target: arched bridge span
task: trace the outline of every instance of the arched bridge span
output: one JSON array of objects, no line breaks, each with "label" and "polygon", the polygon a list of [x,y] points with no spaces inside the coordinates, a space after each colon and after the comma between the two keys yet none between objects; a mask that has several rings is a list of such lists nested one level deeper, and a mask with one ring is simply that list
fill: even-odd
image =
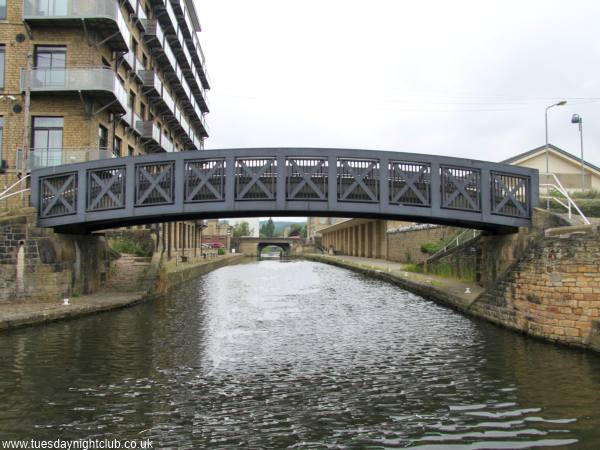
[{"label": "arched bridge span", "polygon": [[99,160],[36,170],[32,172],[32,204],[38,208],[39,225],[67,232],[83,232],[130,225],[197,218],[269,216],[321,216],[379,218],[454,225],[503,232],[531,224],[531,213],[538,200],[538,174],[536,170],[497,163],[449,157],[383,151],[307,148],[243,148],[192,152],[165,153],[131,157]]}]

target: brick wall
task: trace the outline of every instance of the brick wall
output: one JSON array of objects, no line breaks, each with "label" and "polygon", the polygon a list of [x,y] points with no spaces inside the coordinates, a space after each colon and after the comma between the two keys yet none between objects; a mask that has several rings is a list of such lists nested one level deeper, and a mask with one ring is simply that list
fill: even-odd
[{"label": "brick wall", "polygon": [[554,237],[539,237],[534,240],[520,258],[497,283],[472,305],[471,310],[476,314],[506,326],[548,339],[583,346],[592,346],[600,350],[600,235],[596,232],[576,233]]}]

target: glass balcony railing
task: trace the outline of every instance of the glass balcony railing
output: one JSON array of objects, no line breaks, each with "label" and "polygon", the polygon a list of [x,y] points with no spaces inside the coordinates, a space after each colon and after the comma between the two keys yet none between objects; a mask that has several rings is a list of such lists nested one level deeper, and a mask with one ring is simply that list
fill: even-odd
[{"label": "glass balcony railing", "polygon": [[122,55],[122,58],[124,62],[128,65],[130,69],[135,69],[135,56],[131,50],[129,52]]},{"label": "glass balcony railing", "polygon": [[100,32],[102,36],[107,38],[107,42],[113,43],[115,48],[122,50],[127,49],[127,44],[131,39],[131,34],[128,28],[127,23],[120,10],[119,1],[113,0],[23,0],[23,20],[31,23],[52,22],[81,22],[81,20],[88,20],[87,26]]},{"label": "glass balcony railing", "polygon": [[[93,95],[100,97],[108,95],[107,101],[117,100],[122,112],[127,104],[127,95],[125,89],[121,84],[113,70],[109,68],[73,68],[65,69],[43,68],[32,68],[30,76],[30,89],[32,93],[39,92],[87,92]],[[26,70],[21,70],[21,91],[25,91],[27,79]]]},{"label": "glass balcony railing", "polygon": [[163,100],[166,104],[172,113],[174,114],[175,110],[175,103],[171,95],[170,95],[166,89],[163,89],[162,96]]},{"label": "glass balcony railing", "polygon": [[115,156],[111,150],[104,148],[72,148],[63,147],[59,148],[34,148],[30,150],[28,161],[28,169],[31,170],[42,168],[90,161],[102,159],[114,158]]},{"label": "glass balcony railing", "polygon": [[126,124],[130,127],[134,125],[133,119],[134,117],[134,113],[132,108],[129,104],[125,104],[124,106],[125,112],[121,118]]},{"label": "glass balcony railing", "polygon": [[167,137],[163,135],[162,138],[160,145],[166,152],[173,152],[174,150],[174,146],[172,142]]}]

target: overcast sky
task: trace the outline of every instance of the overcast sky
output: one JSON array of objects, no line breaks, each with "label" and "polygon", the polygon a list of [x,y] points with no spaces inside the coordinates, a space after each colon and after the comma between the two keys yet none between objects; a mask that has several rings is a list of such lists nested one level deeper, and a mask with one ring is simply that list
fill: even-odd
[{"label": "overcast sky", "polygon": [[570,123],[571,114],[580,113],[584,122],[584,148],[587,161],[600,165],[600,60],[600,1],[503,1],[304,0],[196,0],[203,31],[200,35],[211,80],[208,148],[290,146],[363,148],[458,156],[497,161],[544,144],[544,108],[558,100],[568,99],[568,105],[552,109],[549,114],[549,141],[570,152],[579,155],[579,136],[577,126]]}]

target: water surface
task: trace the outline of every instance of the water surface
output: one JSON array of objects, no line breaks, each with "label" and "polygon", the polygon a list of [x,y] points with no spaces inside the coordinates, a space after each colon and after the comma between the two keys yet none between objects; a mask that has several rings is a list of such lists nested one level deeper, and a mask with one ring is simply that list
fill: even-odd
[{"label": "water surface", "polygon": [[387,284],[342,269],[311,262],[263,261],[219,269],[179,289],[169,298],[115,312],[0,334],[0,438],[9,439],[151,438],[157,447],[202,448],[343,448],[502,449],[541,448],[600,449],[600,357],[530,339],[462,315]]}]

